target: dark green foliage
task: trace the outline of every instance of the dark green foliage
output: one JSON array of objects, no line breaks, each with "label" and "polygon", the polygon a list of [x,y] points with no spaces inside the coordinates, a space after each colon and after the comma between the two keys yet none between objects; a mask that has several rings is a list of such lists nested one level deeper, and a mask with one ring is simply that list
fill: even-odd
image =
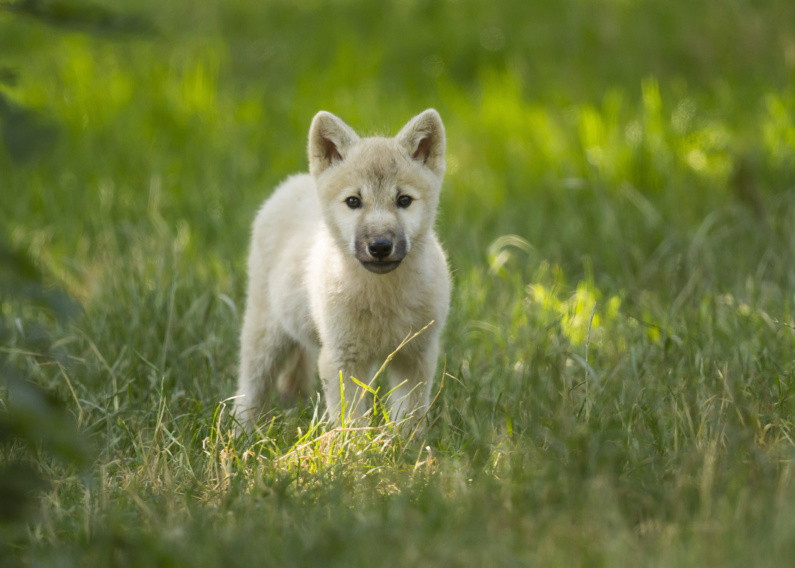
[{"label": "dark green foliage", "polygon": [[[47,475],[37,463],[47,455],[61,459],[65,463],[85,467],[89,461],[90,451],[83,437],[78,433],[73,417],[65,411],[59,401],[22,377],[21,371],[8,360],[8,352],[5,348],[0,355],[0,393],[2,400],[0,413],[0,555],[9,556],[12,550],[6,540],[10,542],[18,535],[32,511],[35,498],[47,487]],[[32,306],[41,311],[46,310],[50,318],[64,320],[77,313],[77,304],[60,289],[46,288],[42,273],[24,253],[12,250],[0,236],[0,304],[22,310]],[[16,344],[21,347],[48,344],[50,337],[43,327],[39,327],[38,337],[28,337]],[[0,316],[0,346],[11,345],[13,334],[9,328],[8,318]]]},{"label": "dark green foliage", "polygon": [[56,137],[55,126],[42,123],[41,119],[37,118],[33,112],[12,105],[2,97],[0,97],[0,123],[2,127],[2,139],[12,161],[19,163],[27,161],[36,155],[45,153],[53,147]]},{"label": "dark green foliage", "polygon": [[150,33],[154,31],[151,23],[142,17],[135,15],[126,15],[115,12],[99,4],[88,2],[84,2],[49,0],[16,0],[8,3],[0,7],[10,12],[25,16],[55,26],[86,32],[107,34],[114,33]]}]

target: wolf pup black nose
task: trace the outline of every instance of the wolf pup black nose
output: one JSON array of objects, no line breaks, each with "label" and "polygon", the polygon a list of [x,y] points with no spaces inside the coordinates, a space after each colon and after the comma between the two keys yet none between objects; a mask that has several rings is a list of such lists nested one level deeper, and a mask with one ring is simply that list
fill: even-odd
[{"label": "wolf pup black nose", "polygon": [[368,245],[368,250],[371,255],[377,259],[381,260],[390,255],[392,251],[392,242],[385,238],[381,238],[371,241]]}]

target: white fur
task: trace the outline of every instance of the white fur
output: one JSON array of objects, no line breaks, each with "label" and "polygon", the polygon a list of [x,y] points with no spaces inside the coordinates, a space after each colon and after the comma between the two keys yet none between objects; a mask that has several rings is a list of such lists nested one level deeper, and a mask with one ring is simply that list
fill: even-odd
[{"label": "white fur", "polygon": [[[240,422],[248,426],[267,403],[273,384],[285,398],[311,393],[315,368],[319,371],[329,412],[338,418],[341,408],[340,377],[342,373],[347,413],[358,417],[367,407],[353,402],[359,398],[351,376],[365,383],[408,334],[419,330],[433,320],[433,325],[398,352],[388,367],[390,387],[398,387],[391,397],[393,420],[411,413],[420,418],[427,407],[439,350],[439,337],[449,310],[450,282],[446,260],[433,228],[444,171],[444,128],[436,111],[428,110],[413,118],[395,138],[361,138],[336,116],[320,111],[311,124],[309,140],[310,173],[287,178],[264,204],[255,221],[248,265],[249,277],[247,304],[241,338],[239,387],[235,411]],[[395,248],[386,261],[406,253],[397,268],[385,273],[373,273],[359,260],[374,261],[368,243],[379,237],[389,238]],[[414,199],[407,208],[396,205],[400,194]],[[359,198],[362,206],[353,210],[345,200],[352,196]]]}]

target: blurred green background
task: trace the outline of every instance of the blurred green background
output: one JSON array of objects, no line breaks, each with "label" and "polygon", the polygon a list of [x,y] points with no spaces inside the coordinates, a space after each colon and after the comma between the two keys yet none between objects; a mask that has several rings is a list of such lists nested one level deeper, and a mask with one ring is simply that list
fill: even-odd
[{"label": "blurred green background", "polygon": [[[305,139],[311,117],[319,109],[331,110],[364,132],[392,133],[411,116],[427,107],[438,107],[449,132],[449,171],[442,223],[444,232],[467,241],[449,246],[452,255],[477,256],[499,232],[516,232],[561,262],[589,254],[617,269],[609,255],[596,254],[601,246],[622,244],[629,256],[649,254],[667,230],[682,230],[699,223],[708,212],[744,200],[757,209],[792,187],[793,126],[791,85],[795,60],[790,2],[497,2],[199,2],[83,4],[63,2],[4,2],[0,43],[3,71],[3,213],[11,238],[58,258],[95,259],[103,236],[125,251],[137,230],[183,231],[190,247],[224,260],[242,259],[252,213],[271,188],[289,173],[306,168]],[[606,205],[618,216],[610,223],[599,208]]]},{"label": "blurred green background", "polygon": [[[22,461],[44,481],[28,515],[0,510],[0,556],[41,565],[235,565],[267,558],[274,565],[363,565],[377,557],[386,565],[733,565],[785,565],[795,551],[795,492],[790,481],[795,400],[795,195],[795,4],[790,0],[327,1],[154,1],[0,0],[0,338],[9,387],[0,387],[3,411],[27,400],[0,422],[0,457],[6,467]],[[431,106],[440,112],[448,134],[447,170],[438,225],[456,285],[442,363],[449,374],[423,443],[408,443],[390,457],[345,455],[315,472],[276,464],[312,426],[312,409],[277,408],[265,439],[219,442],[218,402],[233,394],[250,225],[261,202],[286,175],[306,169],[306,138],[311,118],[320,109],[337,114],[361,133],[392,135],[412,116]],[[370,472],[401,490],[360,483]],[[427,446],[427,475],[413,475]],[[30,381],[49,395],[24,394]],[[238,472],[220,483],[217,468]],[[70,413],[79,434],[63,425]],[[0,483],[20,481],[12,470]]]}]

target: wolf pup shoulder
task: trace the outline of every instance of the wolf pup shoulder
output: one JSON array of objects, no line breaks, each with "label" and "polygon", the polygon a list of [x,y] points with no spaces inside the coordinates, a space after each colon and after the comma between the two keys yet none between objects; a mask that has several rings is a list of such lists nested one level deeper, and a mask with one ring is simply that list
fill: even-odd
[{"label": "wolf pup shoulder", "polygon": [[420,419],[427,408],[439,351],[439,337],[448,314],[451,284],[445,255],[433,229],[445,167],[445,131],[437,111],[429,109],[411,119],[394,138],[360,138],[346,123],[328,112],[318,112],[310,127],[308,149],[310,173],[287,178],[264,203],[255,220],[249,259],[247,302],[241,337],[239,384],[234,411],[239,422],[249,428],[269,401],[273,387],[286,399],[310,394],[315,373],[319,372],[330,416],[360,416],[366,412],[351,376],[366,385],[374,372],[409,334],[435,323],[399,350],[389,365],[391,419],[400,420],[410,415]]}]

